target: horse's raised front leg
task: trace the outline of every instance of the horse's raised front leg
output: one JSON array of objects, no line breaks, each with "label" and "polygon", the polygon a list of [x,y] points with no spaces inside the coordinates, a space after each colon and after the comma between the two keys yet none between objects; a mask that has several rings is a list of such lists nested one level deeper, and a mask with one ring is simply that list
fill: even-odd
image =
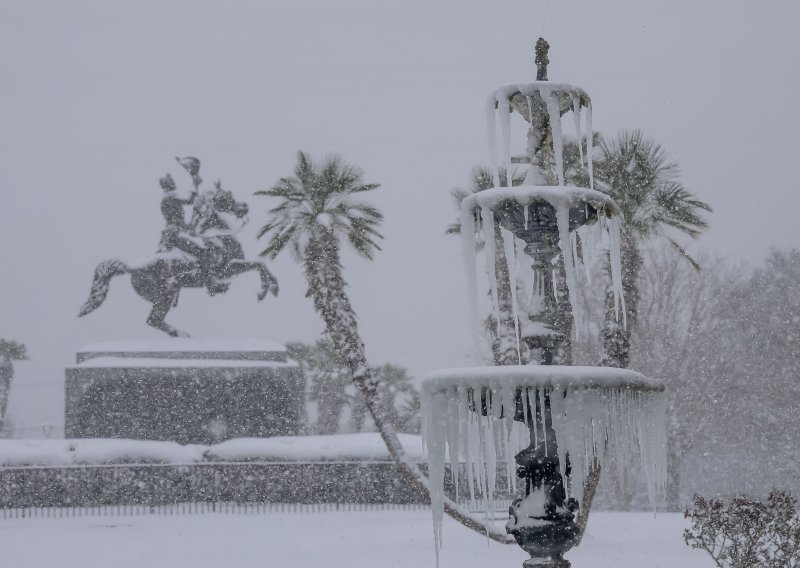
[{"label": "horse's raised front leg", "polygon": [[153,306],[147,320],[147,324],[167,333],[171,336],[176,337],[190,337],[187,333],[177,329],[164,321],[165,316],[169,311],[173,304],[177,299],[177,294],[173,294],[168,296],[159,298],[159,300],[153,303]]},{"label": "horse's raised front leg", "polygon": [[276,297],[278,293],[278,281],[267,268],[263,262],[259,261],[234,260],[227,266],[226,276],[231,277],[249,271],[258,271],[261,279],[261,289],[258,295],[259,302],[264,299],[268,293],[272,293]]}]

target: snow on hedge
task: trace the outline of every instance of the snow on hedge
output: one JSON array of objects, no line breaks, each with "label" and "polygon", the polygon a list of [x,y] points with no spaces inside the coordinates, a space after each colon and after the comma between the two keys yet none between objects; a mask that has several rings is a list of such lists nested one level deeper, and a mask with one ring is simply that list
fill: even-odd
[{"label": "snow on hedge", "polygon": [[[176,442],[118,439],[0,440],[0,467],[25,466],[57,466],[132,463],[186,464],[225,461],[322,461],[345,460],[390,460],[389,454],[378,433],[360,433],[328,436],[304,436],[232,439],[215,445],[182,445]],[[409,455],[416,460],[423,460],[421,437],[413,435],[399,434],[400,439]]]},{"label": "snow on hedge", "polygon": [[[390,457],[385,444],[377,433],[356,433],[325,436],[254,438],[245,438],[231,439],[210,447],[206,454],[209,459],[225,461],[239,461],[254,460],[263,458],[300,461],[334,460],[345,459],[388,460]],[[423,459],[421,436],[406,434],[397,434],[407,454],[417,460]]]}]

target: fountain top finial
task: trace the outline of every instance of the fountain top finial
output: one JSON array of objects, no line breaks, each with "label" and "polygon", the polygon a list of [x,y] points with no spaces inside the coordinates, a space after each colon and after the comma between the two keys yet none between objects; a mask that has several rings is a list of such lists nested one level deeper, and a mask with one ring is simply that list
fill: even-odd
[{"label": "fountain top finial", "polygon": [[547,72],[547,66],[549,63],[548,53],[549,49],[549,44],[544,38],[540,37],[535,44],[535,62],[537,66],[537,74],[536,81],[548,81]]}]

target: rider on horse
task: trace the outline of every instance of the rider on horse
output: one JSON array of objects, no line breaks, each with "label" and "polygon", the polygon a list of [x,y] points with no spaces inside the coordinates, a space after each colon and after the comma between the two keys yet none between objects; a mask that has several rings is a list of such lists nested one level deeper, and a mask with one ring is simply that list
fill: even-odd
[{"label": "rider on horse", "polygon": [[166,226],[162,232],[159,252],[166,252],[175,247],[197,259],[203,269],[203,277],[208,292],[212,295],[225,292],[229,286],[222,282],[213,275],[214,270],[213,254],[209,247],[198,235],[194,235],[192,229],[185,221],[184,205],[194,205],[197,198],[197,185],[189,198],[180,198],[177,193],[176,184],[170,173],[160,179],[160,184],[164,192],[160,208],[166,222]]},{"label": "rider on horse", "polygon": [[[207,288],[211,295],[224,292],[230,279],[245,272],[257,271],[261,282],[258,300],[262,300],[269,294],[278,295],[278,282],[261,260],[245,260],[244,251],[236,236],[247,221],[248,205],[236,200],[231,192],[222,188],[218,181],[212,189],[200,192],[199,159],[192,157],[176,159],[192,177],[194,190],[187,199],[179,197],[174,179],[168,174],[159,181],[164,192],[160,207],[166,223],[161,238],[160,253],[175,249],[180,250],[183,254],[157,254],[144,261],[129,265],[115,258],[105,260],[97,264],[88,300],[80,307],[79,316],[84,316],[96,310],[104,301],[108,293],[111,279],[121,274],[130,274],[132,287],[139,296],[153,305],[147,320],[147,324],[174,337],[187,335],[165,321],[166,314],[175,306],[182,288]],[[192,206],[192,218],[187,221],[184,209],[188,205]]]}]

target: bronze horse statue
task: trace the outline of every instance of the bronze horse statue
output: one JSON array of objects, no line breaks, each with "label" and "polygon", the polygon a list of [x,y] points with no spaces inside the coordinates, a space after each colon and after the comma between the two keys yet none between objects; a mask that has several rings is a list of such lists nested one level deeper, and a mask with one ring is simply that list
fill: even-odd
[{"label": "bronze horse statue", "polygon": [[227,291],[228,280],[247,271],[257,271],[261,279],[261,288],[257,298],[261,302],[269,292],[277,297],[278,283],[262,261],[245,261],[242,248],[235,236],[235,232],[221,214],[230,214],[241,222],[240,229],[247,221],[248,207],[246,203],[236,201],[230,191],[224,190],[218,182],[213,189],[192,197],[193,213],[182,240],[194,242],[199,254],[189,254],[176,247],[166,247],[142,262],[133,264],[111,259],[100,262],[96,268],[89,298],[80,310],[79,317],[85,316],[99,307],[107,296],[110,280],[115,276],[127,273],[131,275],[132,287],[140,297],[152,303],[152,308],[147,320],[148,324],[173,336],[188,337],[186,333],[165,322],[165,318],[170,309],[177,305],[181,288],[197,288],[206,287],[212,296]]}]

